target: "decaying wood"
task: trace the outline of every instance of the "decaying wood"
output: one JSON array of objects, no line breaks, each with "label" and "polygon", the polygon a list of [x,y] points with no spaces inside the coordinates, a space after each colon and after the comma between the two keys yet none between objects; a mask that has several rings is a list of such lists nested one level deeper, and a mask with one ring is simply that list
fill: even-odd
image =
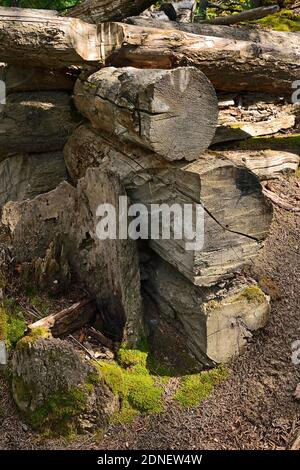
[{"label": "decaying wood", "polygon": [[37,328],[43,328],[49,330],[54,337],[60,337],[71,333],[82,327],[86,324],[93,320],[97,312],[97,307],[95,302],[89,298],[76,303],[54,314],[45,317],[32,324],[28,327],[30,331],[32,331]]},{"label": "decaying wood", "polygon": [[0,62],[23,64],[32,66],[52,68],[65,68],[72,65],[81,65],[87,62],[92,63],[103,62],[105,46],[101,44],[101,35],[95,26],[75,18],[59,17],[56,11],[0,7]]},{"label": "decaying wood", "polygon": [[233,15],[223,16],[218,17],[205,21],[208,23],[216,25],[229,25],[236,24],[241,22],[257,20],[276,13],[280,9],[278,5],[270,5],[272,6],[260,7],[243,11],[239,13]]},{"label": "decaying wood", "polygon": [[50,70],[37,67],[31,67],[12,65],[0,64],[0,80],[4,81],[6,86],[6,93],[8,94],[17,92],[40,91],[69,91],[73,90],[75,83],[80,71],[75,68],[64,69],[60,70]]},{"label": "decaying wood", "polygon": [[[152,254],[151,261],[144,266],[146,280],[143,283],[143,289],[151,298],[158,310],[159,316],[168,321],[187,337],[187,345],[198,360],[206,366],[211,366],[216,363],[227,362],[244,351],[248,339],[252,338],[252,332],[265,326],[270,312],[269,300],[253,281],[248,281],[242,278],[228,284],[224,287],[201,288],[194,285],[187,280],[170,265]],[[247,296],[247,290],[250,286],[257,295]]]},{"label": "decaying wood", "polygon": [[272,46],[286,48],[291,51],[300,46],[300,32],[287,32],[264,29],[243,25],[243,28],[239,27],[222,25],[213,25],[202,23],[182,23],[158,20],[156,20],[150,17],[139,16],[137,17],[132,17],[127,19],[126,22],[130,24],[142,27],[147,27],[161,29],[170,29],[179,30],[198,35],[211,36],[239,41],[247,41],[257,43],[264,46]]},{"label": "decaying wood", "polygon": [[104,335],[103,333],[98,330],[94,328],[89,328],[88,330],[88,334],[99,342],[104,346],[111,350],[114,350],[114,347],[115,343]]},{"label": "decaying wood", "polygon": [[294,206],[273,192],[269,190],[266,188],[264,188],[263,191],[264,195],[269,199],[276,205],[288,211],[295,212],[300,212],[300,207],[296,206]]},{"label": "decaying wood", "polygon": [[180,23],[188,23],[192,22],[194,18],[194,14],[196,7],[196,0],[183,0],[175,2],[164,2],[159,8],[167,15],[169,19],[173,21],[177,21]]},{"label": "decaying wood", "polygon": [[169,160],[195,160],[208,148],[212,141],[217,123],[218,107],[216,95],[212,86],[205,76],[197,69],[188,67],[171,70],[143,70],[132,68],[105,68],[88,77],[86,81],[77,80],[74,99],[77,107],[85,117],[89,119],[94,127],[105,131],[121,140],[127,141],[140,145],[153,151]]},{"label": "decaying wood", "polygon": [[237,164],[245,166],[259,177],[260,180],[266,180],[276,178],[280,176],[280,174],[287,172],[295,172],[299,166],[300,160],[300,155],[292,152],[284,151],[267,150],[255,151],[236,150],[234,151],[222,151],[221,154],[225,156]]},{"label": "decaying wood", "polygon": [[0,156],[0,207],[7,202],[27,199],[52,190],[62,181],[67,179],[67,172],[62,152],[52,152],[48,153],[27,155],[25,154],[19,154],[13,155],[2,161]]},{"label": "decaying wood", "polygon": [[97,23],[108,21],[118,21],[128,17],[129,16],[139,14],[156,2],[152,0],[85,0],[73,8],[68,10],[68,15]]},{"label": "decaying wood", "polygon": [[51,152],[61,150],[69,135],[75,127],[75,123],[73,121],[70,96],[64,92],[32,92],[30,93],[16,93],[8,96],[5,105],[1,106],[0,113],[0,160],[12,153],[34,153]]},{"label": "decaying wood", "polygon": [[268,120],[263,121],[251,122],[234,120],[226,122],[225,121],[217,127],[215,136],[212,143],[214,144],[237,140],[241,140],[253,137],[269,135],[274,134],[282,130],[286,130],[294,127],[296,120],[295,115],[285,115],[287,114],[281,116],[272,118]]},{"label": "decaying wood", "polygon": [[111,65],[118,66],[129,65],[144,68],[171,68],[181,65],[192,65],[200,69],[210,80],[217,90],[230,91],[236,91],[247,90],[291,94],[291,83],[299,78],[300,70],[300,48],[282,48],[280,44],[262,45],[248,41],[239,41],[217,37],[190,34],[179,30],[164,30],[134,26],[126,24],[113,23],[106,25],[107,33],[119,38],[119,46],[115,48],[115,52],[107,59]]},{"label": "decaying wood", "polygon": [[8,202],[3,209],[3,223],[9,229],[11,237],[11,249],[17,264],[32,262],[35,259],[44,257],[54,238],[59,236],[63,239],[65,256],[76,279],[85,285],[91,296],[96,300],[103,322],[103,332],[117,342],[127,341],[134,344],[142,335],[142,304],[140,292],[140,282],[138,256],[135,243],[129,239],[112,238],[103,240],[98,237],[97,226],[99,221],[98,206],[102,204],[112,204],[118,213],[120,195],[126,195],[123,187],[112,174],[94,168],[87,171],[85,177],[79,181],[76,188],[64,181],[56,189],[33,199],[20,202]]},{"label": "decaying wood", "polygon": [[203,204],[205,209],[204,218],[204,248],[186,251],[187,238],[183,236],[182,240],[150,239],[149,244],[160,256],[170,263],[195,284],[211,285],[249,261],[258,251],[262,240],[266,237],[272,217],[271,206],[263,196],[259,182],[255,175],[244,168],[239,167],[219,154],[205,154],[195,162],[189,164],[181,162],[167,162],[156,155],[139,147],[111,142],[106,138],[97,134],[87,127],[81,125],[70,138],[64,150],[65,160],[71,176],[75,179],[84,175],[87,168],[98,166],[100,171],[108,170],[120,178],[132,201],[144,203],[150,211],[150,204],[191,204],[195,212],[195,204]]}]

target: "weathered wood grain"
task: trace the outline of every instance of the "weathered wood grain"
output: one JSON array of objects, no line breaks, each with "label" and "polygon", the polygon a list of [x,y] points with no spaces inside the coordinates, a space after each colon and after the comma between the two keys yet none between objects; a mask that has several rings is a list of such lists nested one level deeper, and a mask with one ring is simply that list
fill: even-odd
[{"label": "weathered wood grain", "polygon": [[78,80],[75,87],[74,96],[75,104],[82,114],[89,119],[95,128],[103,130],[121,140],[127,141],[140,145],[153,151],[169,160],[195,160],[208,148],[212,141],[217,123],[218,107],[216,95],[212,86],[205,76],[195,68],[187,67],[168,71],[164,70],[143,70],[131,68],[105,68],[91,75],[84,81]]}]

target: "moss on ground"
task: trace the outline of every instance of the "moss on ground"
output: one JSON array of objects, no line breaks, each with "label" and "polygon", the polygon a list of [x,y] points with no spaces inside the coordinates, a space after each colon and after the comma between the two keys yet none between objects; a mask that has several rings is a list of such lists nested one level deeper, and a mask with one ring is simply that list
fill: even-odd
[{"label": "moss on ground", "polygon": [[295,14],[292,10],[284,9],[278,12],[261,19],[255,22],[269,29],[272,29],[278,31],[284,31],[289,32],[296,31],[300,31],[300,16]]},{"label": "moss on ground", "polygon": [[208,371],[202,372],[198,374],[185,376],[181,378],[180,384],[178,389],[175,395],[175,399],[178,401],[181,406],[188,408],[195,407],[199,405],[203,400],[209,397],[213,390],[215,386],[220,384],[224,380],[228,377],[228,372],[227,368],[223,366],[219,366],[218,368]]},{"label": "moss on ground", "polygon": [[120,349],[116,361],[110,362],[100,361],[96,364],[100,371],[102,377],[114,394],[119,398],[121,407],[114,420],[120,422],[128,422],[140,413],[145,413],[149,414],[163,412],[163,389],[160,383],[156,380],[155,376],[151,375],[147,367],[147,363],[148,353],[138,349],[129,349],[126,346]]},{"label": "moss on ground", "polygon": [[34,429],[43,430],[43,432],[53,433],[56,435],[67,435],[69,436],[76,431],[75,427],[74,418],[76,417],[85,411],[87,404],[89,395],[91,391],[89,386],[84,385],[79,387],[74,387],[69,390],[53,393],[49,398],[46,403],[35,410],[28,415],[28,419],[31,425]]},{"label": "moss on ground", "polygon": [[6,299],[1,303],[0,308],[0,340],[6,341],[7,347],[15,347],[18,341],[23,337],[27,327],[27,324],[25,320],[22,312],[18,304],[15,299]]},{"label": "moss on ground", "polygon": [[25,347],[29,344],[33,344],[40,339],[44,338],[45,339],[50,337],[51,333],[47,329],[42,327],[38,327],[38,328],[31,329],[33,330],[29,334],[21,338],[18,342],[16,346],[17,349],[21,349]]},{"label": "moss on ground", "polygon": [[255,137],[245,140],[237,142],[237,146],[242,149],[253,150],[266,150],[264,149],[283,150],[295,149],[300,151],[300,134],[292,134],[287,136],[281,137]]},{"label": "moss on ground", "polygon": [[251,285],[251,286],[246,287],[240,294],[237,299],[238,300],[245,300],[250,303],[255,303],[260,304],[265,302],[265,296],[262,290],[261,290],[259,286],[255,285]]}]

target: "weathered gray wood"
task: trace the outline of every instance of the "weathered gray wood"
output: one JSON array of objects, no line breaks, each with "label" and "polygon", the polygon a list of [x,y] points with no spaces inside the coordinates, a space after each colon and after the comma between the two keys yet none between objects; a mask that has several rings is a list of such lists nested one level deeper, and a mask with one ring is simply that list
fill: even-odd
[{"label": "weathered gray wood", "polygon": [[144,203],[150,212],[150,205],[166,203],[170,206],[174,203],[194,205],[202,203],[205,207],[204,222],[204,248],[186,251],[186,236],[181,240],[150,239],[149,244],[159,255],[175,267],[195,284],[210,285],[227,276],[258,253],[262,241],[267,235],[272,217],[272,208],[263,196],[259,182],[255,175],[247,170],[237,166],[219,154],[210,153],[201,156],[199,160],[189,164],[181,162],[168,162],[149,152],[135,146],[117,143],[97,134],[87,127],[81,125],[70,138],[64,150],[65,159],[70,175],[75,179],[83,176],[87,168],[97,166],[101,171],[108,170],[120,177],[132,201]]},{"label": "weathered gray wood", "polygon": [[299,166],[300,160],[300,155],[292,152],[284,151],[267,150],[257,151],[248,151],[237,150],[233,151],[222,151],[220,153],[228,158],[238,165],[242,165],[246,167],[258,176],[260,180],[265,180],[277,178],[283,173],[288,172],[295,172]]},{"label": "weathered gray wood", "polygon": [[142,333],[142,308],[138,256],[135,242],[127,239],[99,239],[96,230],[99,219],[97,209],[100,204],[109,203],[115,207],[118,215],[119,196],[126,193],[116,178],[112,174],[95,169],[89,169],[84,178],[79,181],[76,189],[65,181],[54,190],[27,201],[7,203],[3,209],[3,224],[9,228],[12,241],[11,251],[17,263],[28,263],[35,259],[44,257],[54,238],[59,236],[63,241],[64,253],[71,267],[75,277],[85,285],[92,298],[96,299],[103,323],[103,333],[118,342],[122,340],[135,343]]},{"label": "weathered gray wood", "polygon": [[215,144],[219,143],[245,139],[253,137],[275,134],[280,131],[289,129],[294,127],[296,120],[295,115],[290,115],[286,114],[278,117],[274,117],[268,120],[263,121],[251,122],[235,120],[223,120],[223,123],[217,127],[215,136],[212,143]]},{"label": "weathered gray wood", "polygon": [[[115,24],[109,28],[119,29],[118,36],[123,47],[117,48],[109,60],[109,64],[117,66],[130,65],[137,67],[158,68],[170,68],[180,65],[192,65],[198,67],[210,80],[217,90],[230,91],[261,91],[279,94],[281,93],[291,95],[291,83],[299,78],[300,72],[300,43],[299,36],[292,33],[289,48],[281,44],[281,33],[276,41],[276,32],[272,32],[274,39],[271,43],[249,40],[236,40],[234,36],[220,37],[204,34],[196,35],[180,30],[171,30],[173,23],[166,22],[163,30],[141,26]],[[143,24],[147,24],[148,20],[142,19]]]},{"label": "weathered gray wood", "polygon": [[37,328],[43,328],[49,331],[53,337],[60,337],[72,333],[91,321],[95,318],[97,311],[96,303],[90,299],[85,299],[70,306],[54,314],[49,315],[29,325],[29,330],[32,331]]},{"label": "weathered gray wood", "polygon": [[248,340],[252,337],[252,333],[258,329],[264,327],[268,319],[270,308],[269,300],[258,287],[254,281],[249,281],[243,278],[238,279],[231,283],[227,283],[225,287],[199,288],[188,281],[169,264],[152,254],[151,261],[144,266],[146,279],[143,283],[143,289],[151,298],[156,305],[160,316],[175,326],[186,336],[188,346],[197,359],[206,366],[211,366],[216,363],[226,363],[244,351]]},{"label": "weathered gray wood", "polygon": [[67,172],[62,152],[48,153],[27,155],[25,154],[16,154],[0,162],[0,208],[8,201],[18,201],[35,197],[39,194],[45,193],[54,189],[62,181],[67,179]]},{"label": "weathered gray wood", "polygon": [[166,13],[170,20],[174,21],[178,21],[180,23],[191,23],[193,20],[197,2],[194,0],[182,0],[175,2],[164,2],[160,7],[161,10]]},{"label": "weathered gray wood", "polygon": [[156,2],[152,0],[85,0],[73,8],[68,10],[68,14],[69,16],[83,19],[87,21],[98,23],[108,21],[118,21],[128,17],[129,16],[139,14],[154,3]]},{"label": "weathered gray wood", "polygon": [[78,80],[75,87],[74,96],[75,104],[82,114],[90,120],[93,126],[115,136],[121,140],[132,142],[147,148],[163,156],[168,160],[195,160],[208,148],[212,141],[217,123],[218,107],[216,95],[212,86],[205,76],[195,68],[179,68],[170,71],[162,70],[143,70],[131,68],[105,68],[92,75],[85,81]]},{"label": "weathered gray wood", "polygon": [[52,70],[35,67],[30,67],[14,65],[0,64],[0,80],[4,81],[6,85],[6,93],[8,94],[17,92],[40,91],[69,91],[73,90],[75,83],[80,71],[75,68],[56,70]]},{"label": "weathered gray wood", "polygon": [[14,63],[18,64],[23,63],[32,66],[53,68],[65,68],[71,65],[81,65],[86,62],[95,63],[103,62],[105,47],[101,45],[101,35],[95,26],[77,19],[61,17],[54,11],[0,7],[0,62]]},{"label": "weathered gray wood", "polygon": [[11,153],[40,153],[61,150],[76,124],[73,120],[70,96],[64,92],[32,92],[30,93],[16,93],[8,96],[5,105],[1,106],[0,111],[0,160],[4,158]]},{"label": "weathered gray wood", "polygon": [[300,48],[300,32],[289,32],[277,31],[266,29],[262,29],[245,25],[242,28],[240,27],[221,25],[214,25],[199,23],[182,23],[158,20],[149,17],[141,16],[135,17],[127,18],[126,22],[130,24],[142,27],[147,27],[161,29],[170,29],[179,30],[198,35],[212,36],[240,41],[247,41],[269,46],[273,45],[277,45],[283,48],[288,48],[291,52],[293,48]]}]

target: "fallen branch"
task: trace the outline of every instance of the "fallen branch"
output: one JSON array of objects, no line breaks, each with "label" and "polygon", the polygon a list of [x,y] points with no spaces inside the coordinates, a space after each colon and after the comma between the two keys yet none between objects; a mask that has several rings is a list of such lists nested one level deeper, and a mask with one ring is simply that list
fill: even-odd
[{"label": "fallen branch", "polygon": [[87,331],[88,335],[100,342],[101,344],[112,351],[114,350],[114,342],[98,330],[97,330],[94,328],[89,328]]},{"label": "fallen branch", "polygon": [[241,22],[257,20],[276,13],[280,9],[278,5],[272,5],[274,6],[261,7],[248,10],[242,12],[237,14],[226,16],[217,17],[213,19],[203,21],[203,23],[218,25],[229,25],[236,24]]},{"label": "fallen branch", "polygon": [[280,207],[286,210],[294,212],[300,212],[300,207],[296,207],[287,202],[286,202],[280,197],[271,191],[270,191],[265,188],[263,190],[263,194],[270,200],[275,204]]},{"label": "fallen branch", "polygon": [[53,314],[39,320],[28,327],[30,331],[31,331],[37,328],[44,328],[50,330],[52,335],[55,337],[63,336],[77,330],[92,320],[96,313],[97,309],[95,302],[90,299],[85,299],[55,314]]}]

